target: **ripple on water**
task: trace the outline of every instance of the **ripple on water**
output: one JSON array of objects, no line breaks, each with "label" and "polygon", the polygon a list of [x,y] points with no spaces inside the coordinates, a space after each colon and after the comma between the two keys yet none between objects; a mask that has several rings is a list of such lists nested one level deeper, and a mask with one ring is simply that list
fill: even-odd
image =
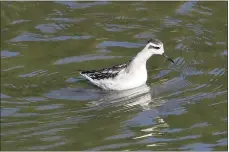
[{"label": "ripple on water", "polygon": [[178,8],[177,8],[176,12],[177,14],[186,15],[190,15],[190,11],[191,13],[194,9],[194,6],[198,3],[194,1],[188,1],[190,2],[186,2]]},{"label": "ripple on water", "polygon": [[85,18],[46,18],[46,20],[59,22],[62,23],[79,23],[87,19]]},{"label": "ripple on water", "polygon": [[217,146],[215,144],[211,144],[199,143],[194,143],[192,144],[188,144],[184,146],[183,145],[180,149],[179,147],[180,150],[184,150],[199,151],[212,151],[213,149],[213,147]]},{"label": "ripple on water", "polygon": [[21,19],[20,20],[16,20],[11,23],[12,24],[21,24],[19,23],[29,22],[31,20],[27,20]]},{"label": "ripple on water", "polygon": [[40,74],[43,74],[47,72],[47,70],[39,70],[26,74],[22,74],[18,76],[22,78],[28,77],[32,77],[36,76]]},{"label": "ripple on water", "polygon": [[[86,19],[84,18],[48,18],[45,20],[52,21],[56,22],[56,23],[40,24],[35,27],[35,28],[39,30],[43,33],[57,33],[55,32],[59,31],[63,30],[67,28],[72,24],[76,25],[74,24],[80,23]],[[59,24],[56,24],[57,23]]]},{"label": "ripple on water", "polygon": [[51,23],[47,24],[41,24],[36,26],[35,28],[40,30],[41,32],[46,33],[57,33],[55,32],[64,28],[64,27],[60,25],[58,25],[54,23]]},{"label": "ripple on water", "polygon": [[54,99],[62,99],[69,100],[80,101],[91,100],[91,99],[93,100],[99,97],[100,95],[97,91],[88,89],[74,88],[63,88],[63,89],[52,91],[48,93],[47,93],[43,95],[47,98]]},{"label": "ripple on water", "polygon": [[177,26],[181,26],[182,20],[177,19],[169,17],[170,16],[166,16],[164,19],[164,23],[166,27],[172,27]]},{"label": "ripple on water", "polygon": [[25,97],[24,99],[31,102],[36,102],[45,101],[49,101],[45,98],[41,97]]},{"label": "ripple on water", "polygon": [[59,136],[53,136],[51,137],[45,137],[40,140],[44,141],[49,142],[60,140],[61,140],[61,137]]},{"label": "ripple on water", "polygon": [[89,39],[93,37],[91,36],[62,36],[54,37],[50,37],[46,35],[44,35],[38,34],[25,32],[16,37],[8,41],[11,42],[31,42],[36,41],[34,42],[39,41],[63,41],[71,39]]},{"label": "ripple on water", "polygon": [[59,1],[57,1],[55,2],[60,4],[65,5],[72,9],[83,9],[95,6],[102,5],[106,5],[112,3],[107,1],[89,2],[86,2],[82,3],[73,1],[69,2],[71,1],[61,1],[63,2]]},{"label": "ripple on water", "polygon": [[[142,27],[139,25],[127,25],[129,26],[114,24],[106,24],[106,27],[104,27],[106,31],[115,32],[119,32],[126,31],[132,29],[139,29]],[[103,26],[103,24],[96,24],[99,26]]]},{"label": "ripple on water", "polygon": [[1,108],[1,117],[6,117],[14,115],[21,109],[19,108]]},{"label": "ripple on water", "polygon": [[2,50],[1,53],[1,58],[5,58],[14,57],[20,55],[20,52],[13,52],[6,50]]},{"label": "ripple on water", "polygon": [[123,58],[120,56],[110,56],[102,55],[92,54],[88,54],[90,55],[75,56],[69,57],[62,59],[59,60],[54,63],[55,64],[67,64],[75,62],[82,62],[92,60],[97,60],[108,59],[119,58]]},{"label": "ripple on water", "polygon": [[225,71],[225,68],[216,68],[208,72],[209,75],[220,76],[224,75]]},{"label": "ripple on water", "polygon": [[74,83],[79,81],[83,79],[80,78],[69,78],[65,81],[68,83]]},{"label": "ripple on water", "polygon": [[51,105],[46,105],[38,106],[34,109],[41,111],[48,110],[52,110],[57,109],[63,106],[64,105],[58,104],[53,104]]},{"label": "ripple on water", "polygon": [[117,47],[132,48],[139,48],[145,45],[143,44],[135,43],[125,42],[111,41],[103,41],[103,42],[97,45],[96,48],[102,48],[113,47]]},{"label": "ripple on water", "polygon": [[22,65],[17,65],[19,66],[14,66],[10,68],[3,70],[4,71],[9,71],[14,69],[23,68],[25,67]]},{"label": "ripple on water", "polygon": [[0,95],[1,99],[4,99],[11,98],[11,97],[2,93]]}]

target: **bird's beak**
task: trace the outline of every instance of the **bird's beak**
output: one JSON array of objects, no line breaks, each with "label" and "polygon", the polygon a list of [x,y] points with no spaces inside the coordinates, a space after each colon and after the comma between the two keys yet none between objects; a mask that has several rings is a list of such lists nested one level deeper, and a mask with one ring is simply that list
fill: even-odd
[{"label": "bird's beak", "polygon": [[169,60],[170,61],[174,63],[175,65],[175,62],[173,60],[163,53],[162,56],[163,56]]}]

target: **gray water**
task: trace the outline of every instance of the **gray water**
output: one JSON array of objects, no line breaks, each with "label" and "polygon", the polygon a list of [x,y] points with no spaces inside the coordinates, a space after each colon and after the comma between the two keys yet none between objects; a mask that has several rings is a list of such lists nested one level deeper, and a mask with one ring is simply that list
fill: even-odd
[{"label": "gray water", "polygon": [[[1,84],[1,150],[153,150],[227,150],[228,133],[227,128],[228,119],[227,115],[228,75],[227,59],[228,55],[227,24],[227,2],[198,2],[194,1],[182,2],[80,2],[1,2]],[[122,63],[127,61],[143,48],[149,38],[156,38],[161,40],[164,44],[166,54],[175,60],[174,64],[159,56],[154,56],[147,62],[148,80],[146,85],[135,89],[119,92],[105,92],[94,86],[80,76],[76,69],[99,69]]]}]

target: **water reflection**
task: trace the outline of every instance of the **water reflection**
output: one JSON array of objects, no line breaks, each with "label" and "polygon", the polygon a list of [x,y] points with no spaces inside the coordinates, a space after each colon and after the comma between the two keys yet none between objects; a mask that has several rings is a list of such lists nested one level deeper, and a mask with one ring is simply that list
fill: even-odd
[{"label": "water reflection", "polygon": [[148,106],[148,105],[151,101],[150,87],[146,85],[142,85],[144,86],[136,87],[138,88],[122,91],[116,91],[102,92],[101,96],[99,100],[90,102],[91,105],[100,106],[104,107],[107,106],[123,106],[132,107],[136,105],[139,105],[144,107],[144,105]]},{"label": "water reflection", "polygon": [[[109,117],[114,117],[114,115],[122,115],[122,120],[127,123],[128,126],[145,126],[145,128],[141,130],[139,134],[134,134],[130,132],[117,135],[109,137],[108,140],[114,139],[131,138],[135,140],[135,144],[147,144],[147,147],[158,146],[162,146],[168,144],[166,143],[177,139],[172,139],[160,138],[163,134],[161,131],[169,128],[169,124],[160,116],[165,113],[169,113],[173,112],[178,114],[180,106],[182,103],[174,105],[169,103],[170,104],[165,105],[169,100],[165,98],[164,94],[176,91],[186,88],[190,85],[183,77],[176,77],[171,80],[158,85],[156,84],[148,85],[144,85],[134,89],[123,91],[116,91],[102,92],[100,98],[94,101],[90,102],[89,107],[91,108],[95,108],[100,110],[105,109],[104,110],[112,108],[109,112]],[[115,149],[121,147],[126,147],[132,145],[133,143],[122,143],[118,144],[110,144],[90,149],[88,150],[98,150]],[[101,116],[97,115],[97,117],[101,117],[103,118],[106,116]],[[115,123],[121,123],[120,121]],[[176,87],[173,86],[176,84]]]},{"label": "water reflection", "polygon": [[[119,107],[116,112],[124,110],[129,110],[133,109],[133,110],[137,108],[142,111],[153,109],[156,107],[159,107],[168,101],[168,100],[164,99],[163,94],[176,91],[177,93],[179,89],[184,89],[184,88],[189,86],[190,84],[182,77],[176,77],[169,81],[167,81],[160,85],[152,84],[152,86],[146,85],[146,84],[136,88],[128,90],[122,91],[108,91],[110,92],[104,91],[100,92],[100,96],[99,99],[89,102],[89,107],[97,107],[101,108],[114,107]],[[176,87],[173,86],[176,85]],[[169,109],[172,110],[174,109]]]}]

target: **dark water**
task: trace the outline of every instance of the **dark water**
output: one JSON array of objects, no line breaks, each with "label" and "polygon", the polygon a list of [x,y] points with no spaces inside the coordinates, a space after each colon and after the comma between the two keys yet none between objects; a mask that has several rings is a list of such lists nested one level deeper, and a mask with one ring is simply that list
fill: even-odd
[{"label": "dark water", "polygon": [[[1,95],[1,150],[8,150],[226,150],[228,138],[227,123],[228,68],[227,63],[228,53],[227,44],[227,2],[107,2],[61,2],[1,2],[1,8]],[[164,42],[165,52],[176,61],[175,65],[158,56],[154,56],[147,62],[148,74],[147,85],[131,90],[120,92],[104,92],[93,86],[80,76],[75,69],[98,69],[125,62],[132,58],[136,53],[142,49],[146,42],[151,37],[159,39]]]}]

